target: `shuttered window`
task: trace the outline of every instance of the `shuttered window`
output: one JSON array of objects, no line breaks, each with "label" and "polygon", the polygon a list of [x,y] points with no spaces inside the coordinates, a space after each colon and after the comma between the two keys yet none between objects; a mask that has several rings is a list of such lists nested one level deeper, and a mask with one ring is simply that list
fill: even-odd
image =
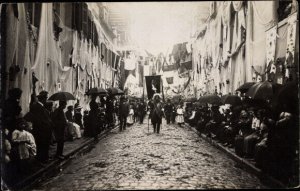
[{"label": "shuttered window", "polygon": [[83,3],[74,3],[73,6],[73,23],[72,21],[73,25],[73,29],[77,30],[80,33],[82,29],[82,22],[83,12],[82,7]]},{"label": "shuttered window", "polygon": [[82,15],[83,13],[82,20],[82,28],[84,36],[87,37],[88,31],[87,32],[88,28],[88,12],[87,5],[88,4],[84,3],[82,5]]},{"label": "shuttered window", "polygon": [[36,27],[39,28],[41,16],[41,10],[42,4],[40,3],[25,3],[25,9],[27,13],[28,11],[30,23]]},{"label": "shuttered window", "polygon": [[73,3],[63,3],[64,5],[64,22],[65,26],[68,26],[66,27],[72,28],[73,11]]}]

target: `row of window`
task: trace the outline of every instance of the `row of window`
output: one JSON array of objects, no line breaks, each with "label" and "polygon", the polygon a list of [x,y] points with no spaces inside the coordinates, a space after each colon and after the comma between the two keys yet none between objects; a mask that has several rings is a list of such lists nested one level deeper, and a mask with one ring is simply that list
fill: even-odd
[{"label": "row of window", "polygon": [[[104,43],[99,44],[99,38],[97,30],[94,22],[92,22],[92,17],[91,12],[88,8],[86,3],[80,3],[53,3],[53,16],[55,29],[57,29],[57,26],[65,26],[75,30],[79,32],[79,38],[82,39],[82,35],[89,40],[91,40],[94,45],[99,47],[101,51],[101,59],[105,62],[110,64],[114,63],[116,55],[112,51],[108,49]],[[29,17],[31,24],[38,28],[40,24],[42,4],[40,3],[25,3],[25,7],[26,11],[29,15]],[[59,32],[55,31],[55,34],[59,35]],[[59,37],[57,35],[57,40]]]},{"label": "row of window", "polygon": [[[80,39],[82,31],[82,35],[93,42],[93,44],[99,46],[99,42],[98,33],[95,24],[92,20],[91,12],[88,8],[86,3],[78,3],[53,3],[53,18],[55,23],[59,26],[65,26],[80,32]],[[31,24],[38,28],[40,24],[42,4],[40,3],[25,3],[25,8],[28,13]]]}]

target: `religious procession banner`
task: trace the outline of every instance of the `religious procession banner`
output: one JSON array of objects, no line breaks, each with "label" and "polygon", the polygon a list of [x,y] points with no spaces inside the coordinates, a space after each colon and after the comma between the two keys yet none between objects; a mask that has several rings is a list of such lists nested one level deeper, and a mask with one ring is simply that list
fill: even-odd
[{"label": "religious procession banner", "polygon": [[159,93],[159,95],[162,91],[161,82],[161,77],[160,75],[157,75],[153,76],[145,76],[146,86],[147,91],[148,99],[152,99],[152,98],[155,93]]}]

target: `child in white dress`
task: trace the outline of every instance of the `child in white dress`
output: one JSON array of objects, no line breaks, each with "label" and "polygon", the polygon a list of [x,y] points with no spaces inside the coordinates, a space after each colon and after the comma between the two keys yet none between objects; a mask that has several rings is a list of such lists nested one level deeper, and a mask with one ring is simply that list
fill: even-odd
[{"label": "child in white dress", "polygon": [[130,105],[129,110],[129,114],[127,118],[127,124],[132,125],[134,122],[134,112],[133,107],[134,106]]},{"label": "child in white dress", "polygon": [[180,104],[178,108],[177,107],[177,112],[176,121],[179,125],[180,127],[182,123],[183,124],[184,123],[183,110],[182,106]]}]

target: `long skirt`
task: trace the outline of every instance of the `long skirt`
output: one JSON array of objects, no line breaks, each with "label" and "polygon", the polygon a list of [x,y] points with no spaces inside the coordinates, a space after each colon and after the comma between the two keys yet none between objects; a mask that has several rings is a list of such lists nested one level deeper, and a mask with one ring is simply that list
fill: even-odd
[{"label": "long skirt", "polygon": [[183,115],[177,115],[176,117],[176,121],[179,125],[180,124],[184,123],[184,119]]},{"label": "long skirt", "polygon": [[128,115],[127,120],[127,124],[132,125],[134,122],[134,118],[133,114],[129,114],[131,115]]}]

